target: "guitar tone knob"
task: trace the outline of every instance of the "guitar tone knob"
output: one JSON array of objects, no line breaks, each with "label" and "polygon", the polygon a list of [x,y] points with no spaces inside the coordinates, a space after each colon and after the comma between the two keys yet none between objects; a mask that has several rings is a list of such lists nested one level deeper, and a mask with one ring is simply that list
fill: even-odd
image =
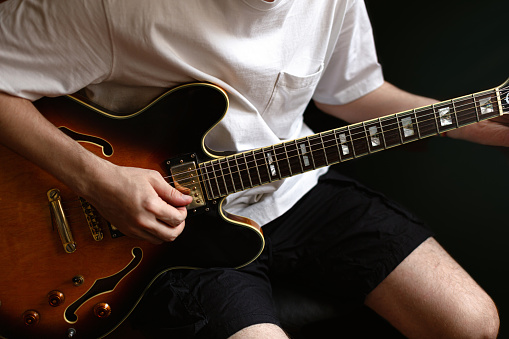
[{"label": "guitar tone knob", "polygon": [[40,319],[39,313],[37,311],[33,310],[28,310],[23,313],[23,318],[25,325],[29,326],[33,326],[38,324]]},{"label": "guitar tone knob", "polygon": [[99,303],[94,306],[94,314],[99,318],[107,318],[111,313],[111,307],[106,303]]},{"label": "guitar tone knob", "polygon": [[55,307],[62,305],[64,303],[65,297],[63,293],[59,291],[55,290],[48,293],[48,299],[50,306]]}]

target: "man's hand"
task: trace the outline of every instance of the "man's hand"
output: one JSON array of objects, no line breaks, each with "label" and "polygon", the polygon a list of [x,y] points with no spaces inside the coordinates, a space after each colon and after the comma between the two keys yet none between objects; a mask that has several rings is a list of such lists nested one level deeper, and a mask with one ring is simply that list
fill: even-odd
[{"label": "man's hand", "polygon": [[497,146],[502,146],[509,147],[509,116],[503,114],[502,116],[488,120],[482,121],[478,123],[460,128],[449,132],[446,134],[451,137],[461,139],[486,145]]},{"label": "man's hand", "polygon": [[192,201],[192,197],[183,194],[168,184],[159,172],[145,169],[117,166],[105,160],[99,169],[94,170],[96,176],[83,185],[85,189],[83,195],[106,219],[118,228],[126,235],[148,241],[155,244],[174,240],[183,231],[187,214],[185,206]]},{"label": "man's hand", "polygon": [[185,206],[191,202],[193,198],[184,195],[171,187],[157,171],[117,166],[93,154],[63,133],[41,115],[37,109],[27,100],[0,93],[0,142],[33,162],[57,178],[79,195],[83,197],[96,207],[103,216],[127,235],[156,243],[173,240],[182,232],[187,213]]}]

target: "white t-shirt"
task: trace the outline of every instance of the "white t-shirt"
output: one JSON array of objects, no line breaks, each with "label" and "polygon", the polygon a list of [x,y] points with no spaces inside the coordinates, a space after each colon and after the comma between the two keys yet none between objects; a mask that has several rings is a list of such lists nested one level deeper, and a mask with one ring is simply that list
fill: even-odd
[{"label": "white t-shirt", "polygon": [[[135,111],[169,88],[185,83],[203,81],[214,83],[227,91],[231,103],[228,113],[206,138],[207,146],[214,150],[240,152],[298,138],[313,133],[301,120],[304,109],[311,98],[329,104],[344,104],[365,95],[382,84],[383,78],[376,56],[370,24],[363,0],[277,0],[270,2],[258,0],[48,0],[10,0],[0,5],[0,91],[32,100],[45,96],[57,96],[83,90],[95,103],[114,111],[124,112]],[[317,183],[317,179],[326,169],[321,169],[230,195],[226,208],[230,212],[251,218],[262,225],[282,214]]]}]

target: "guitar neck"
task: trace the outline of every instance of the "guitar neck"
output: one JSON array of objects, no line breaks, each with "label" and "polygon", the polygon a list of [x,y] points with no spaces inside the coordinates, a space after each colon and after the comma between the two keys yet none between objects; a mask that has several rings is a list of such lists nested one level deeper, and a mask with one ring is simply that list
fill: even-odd
[{"label": "guitar neck", "polygon": [[200,164],[201,179],[209,200],[220,198],[230,194],[300,174],[323,167],[342,162],[425,138],[499,116],[509,111],[509,87],[497,88],[415,109],[319,133],[305,137],[205,162]]}]

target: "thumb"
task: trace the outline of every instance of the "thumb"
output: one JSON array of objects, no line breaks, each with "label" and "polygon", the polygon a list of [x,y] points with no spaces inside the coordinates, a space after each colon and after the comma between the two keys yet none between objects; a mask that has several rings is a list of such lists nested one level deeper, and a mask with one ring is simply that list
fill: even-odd
[{"label": "thumb", "polygon": [[159,176],[153,186],[157,194],[165,201],[171,205],[176,206],[183,206],[187,205],[192,202],[193,198],[191,196],[184,194],[175,188],[170,185],[169,183],[164,180],[162,176]]}]

